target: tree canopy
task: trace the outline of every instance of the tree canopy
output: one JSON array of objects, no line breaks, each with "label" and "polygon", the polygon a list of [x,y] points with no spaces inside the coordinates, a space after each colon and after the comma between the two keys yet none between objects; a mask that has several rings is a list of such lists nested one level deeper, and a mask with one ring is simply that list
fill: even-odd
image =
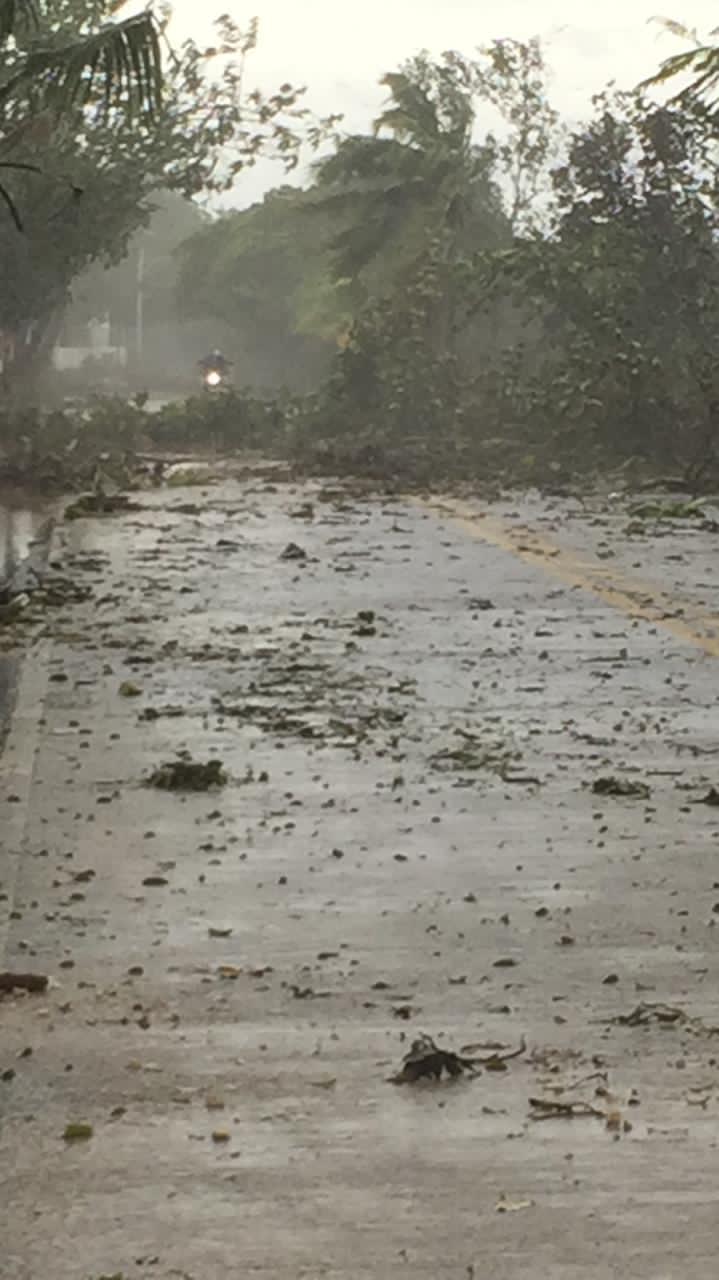
[{"label": "tree canopy", "polygon": [[150,14],[115,22],[116,0],[0,0],[5,37],[0,52],[0,152],[4,201],[10,216],[0,220],[0,252],[6,284],[0,299],[0,329],[14,336],[18,378],[44,353],[56,332],[72,281],[92,262],[120,260],[133,233],[150,218],[154,192],[167,189],[189,196],[229,190],[241,171],[261,154],[277,155],[292,168],[305,141],[313,145],[322,138],[327,123],[312,119],[301,102],[302,91],[286,83],[270,95],[247,87],[247,64],[257,40],[257,23],[241,29],[227,16],[217,20],[215,44],[207,48],[190,39],[159,61],[166,20]]}]

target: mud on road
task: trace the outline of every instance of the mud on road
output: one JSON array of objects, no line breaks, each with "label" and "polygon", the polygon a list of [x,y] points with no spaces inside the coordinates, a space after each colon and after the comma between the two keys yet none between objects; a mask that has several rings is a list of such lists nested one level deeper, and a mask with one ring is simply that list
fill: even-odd
[{"label": "mud on road", "polygon": [[[0,994],[0,1146],[3,1280],[94,1280],[111,1277],[429,1278],[715,1280],[717,1245],[719,839],[716,644],[717,535],[710,521],[633,521],[624,502],[427,503],[356,495],[351,486],[298,485],[258,470],[141,496],[139,511],[63,525],[53,552],[53,573],[83,589],[30,612],[3,645],[28,649],[0,798],[0,971],[49,975],[46,992]],[[449,1078],[388,1083],[423,1032],[440,1051],[481,1061]],[[155,769],[173,762],[216,764],[211,791],[146,785]]]}]

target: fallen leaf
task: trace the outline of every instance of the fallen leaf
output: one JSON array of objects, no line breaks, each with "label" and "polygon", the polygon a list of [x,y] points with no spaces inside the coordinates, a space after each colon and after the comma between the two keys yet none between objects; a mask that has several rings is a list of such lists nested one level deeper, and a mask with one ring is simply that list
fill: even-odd
[{"label": "fallen leaf", "polygon": [[533,1206],[536,1203],[530,1199],[518,1201],[511,1201],[501,1198],[494,1210],[499,1213],[510,1213],[522,1211]]},{"label": "fallen leaf", "polygon": [[143,691],[141,687],[131,681],[124,681],[120,686],[118,691],[120,696],[127,698],[134,698],[142,696]]},{"label": "fallen leaf", "polygon": [[95,1133],[92,1125],[84,1122],[72,1122],[67,1125],[62,1136],[66,1142],[85,1141],[91,1139]]}]

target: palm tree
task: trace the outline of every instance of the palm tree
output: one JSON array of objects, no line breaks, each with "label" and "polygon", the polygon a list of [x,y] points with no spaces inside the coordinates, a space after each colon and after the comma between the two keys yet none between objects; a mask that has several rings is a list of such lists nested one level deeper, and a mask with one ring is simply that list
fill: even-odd
[{"label": "palm tree", "polygon": [[[97,31],[56,47],[42,41],[41,15],[35,0],[0,0],[0,54],[11,38],[20,32],[33,32],[39,37],[7,78],[3,78],[0,63],[0,108],[13,95],[29,85],[42,90],[55,107],[83,104],[101,87],[108,106],[120,104],[126,112],[154,115],[160,104],[162,96],[162,63],[158,27],[150,11],[104,25]],[[122,7],[119,2],[110,7],[114,11]]]},{"label": "palm tree", "polygon": [[688,75],[692,77],[688,84],[673,97],[672,101],[680,101],[692,98],[705,101],[710,107],[714,107],[719,99],[719,27],[710,31],[706,40],[701,39],[696,31],[679,22],[668,19],[656,19],[668,32],[690,43],[692,47],[683,53],[676,54],[665,60],[657,73],[642,84],[641,88],[665,84],[681,76]]},{"label": "palm tree", "polygon": [[331,214],[337,228],[331,239],[336,277],[354,283],[358,302],[369,295],[384,296],[430,246],[448,263],[467,244],[496,244],[504,228],[500,195],[492,180],[489,154],[471,141],[474,114],[470,84],[458,59],[448,59],[436,64],[423,54],[405,65],[401,71],[386,75],[381,82],[389,89],[389,101],[374,123],[373,135],[351,135],[340,142],[334,153],[315,167],[315,184],[308,197],[308,207]]},{"label": "palm tree", "polygon": [[[141,115],[152,119],[161,105],[163,79],[159,29],[150,11],[126,19],[107,23],[98,30],[59,45],[52,39],[43,39],[42,14],[36,0],[0,0],[0,145],[6,149],[14,142],[18,129],[2,139],[2,119],[13,102],[30,94],[36,110],[48,111],[61,116],[72,108],[84,106],[92,101],[100,101],[106,115],[118,110],[125,118]],[[20,215],[8,190],[0,183],[0,195],[17,226],[22,227]],[[28,163],[0,159],[0,169],[39,172],[37,167]],[[24,51],[19,53],[15,44],[16,37],[23,37]],[[109,8],[115,13],[123,4],[115,2]]]}]

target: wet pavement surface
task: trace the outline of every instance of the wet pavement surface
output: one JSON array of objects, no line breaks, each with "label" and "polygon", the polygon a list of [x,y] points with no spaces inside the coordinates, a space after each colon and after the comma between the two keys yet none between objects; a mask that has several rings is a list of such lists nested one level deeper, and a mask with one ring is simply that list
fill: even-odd
[{"label": "wet pavement surface", "polygon": [[[24,495],[15,492],[5,493],[0,487],[0,615],[7,599],[24,590],[28,582],[33,580],[35,571],[43,557],[44,529],[49,534],[47,527],[48,513],[41,505],[28,502]],[[14,703],[19,666],[16,652],[4,652],[0,642],[0,746],[7,732]]]},{"label": "wet pavement surface", "polygon": [[[626,503],[528,499],[492,505],[359,497],[349,485],[290,484],[258,468],[220,483],[144,493],[136,513],[62,525],[52,554],[55,571],[92,594],[22,621],[28,653],[0,791],[0,969],[49,974],[47,992],[0,996],[0,1146],[3,1280],[98,1280],[103,1277],[429,1278],[715,1280],[719,1227],[716,1172],[719,1104],[719,806],[704,802],[719,783],[716,530],[706,520],[632,523]],[[399,1087],[388,1082],[419,1033],[490,1062],[478,1075]],[[176,793],[145,785],[153,770],[184,752],[196,761],[221,760],[229,783],[211,793]],[[594,792],[608,778],[636,791],[630,796]],[[69,1124],[93,1127],[86,1140],[63,1138]]]}]

